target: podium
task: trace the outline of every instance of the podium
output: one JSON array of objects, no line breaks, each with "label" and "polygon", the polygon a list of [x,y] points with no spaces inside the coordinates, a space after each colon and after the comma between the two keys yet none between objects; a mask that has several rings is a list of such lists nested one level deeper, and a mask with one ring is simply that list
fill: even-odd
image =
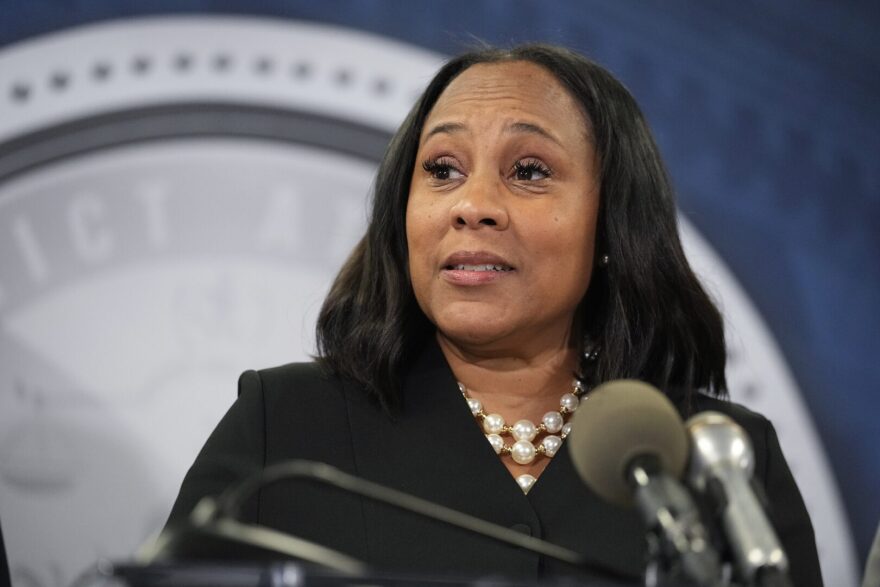
[{"label": "podium", "polygon": [[210,562],[186,563],[162,563],[149,565],[101,563],[81,577],[76,583],[76,587],[340,587],[344,586],[373,587],[558,587],[580,585],[587,587],[637,587],[644,583],[598,580],[580,581],[574,577],[529,582],[497,576],[468,577],[444,576],[424,576],[378,572],[355,576],[342,574],[290,561],[279,561],[261,564]]}]

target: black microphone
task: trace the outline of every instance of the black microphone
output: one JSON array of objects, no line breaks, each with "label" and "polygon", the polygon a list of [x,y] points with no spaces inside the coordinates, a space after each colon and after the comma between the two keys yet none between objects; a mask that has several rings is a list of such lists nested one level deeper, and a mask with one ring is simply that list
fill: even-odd
[{"label": "black microphone", "polygon": [[711,545],[708,532],[702,522],[700,512],[686,488],[677,480],[683,473],[688,455],[688,441],[682,420],[672,403],[654,387],[636,380],[620,380],[606,383],[593,390],[572,418],[572,429],[567,441],[574,466],[584,483],[607,502],[626,507],[637,506],[655,542],[651,545],[673,576],[679,574],[698,585],[715,585],[721,581],[721,566],[718,554]]},{"label": "black microphone", "polygon": [[706,496],[721,519],[721,523],[741,578],[747,585],[770,586],[790,586],[787,557],[751,485],[754,468],[754,454],[750,439],[744,429],[726,415],[716,412],[703,412],[689,419],[686,426],[691,438],[691,460],[688,477],[693,487]]},{"label": "black microphone", "polygon": [[228,562],[269,563],[283,559],[296,561],[311,568],[321,569],[346,577],[363,577],[369,569],[366,564],[350,556],[316,543],[260,525],[247,523],[226,515],[218,508],[217,499],[205,496],[195,507],[188,518],[170,525],[163,529],[159,535],[146,543],[139,549],[134,558],[136,565],[147,568],[153,565],[172,565],[176,563],[211,562],[221,561]]},{"label": "black microphone", "polygon": [[302,481],[325,485],[439,522],[515,547],[521,548],[568,564],[575,568],[583,569],[616,585],[632,585],[631,577],[607,565],[560,546],[400,491],[351,475],[327,464],[303,460],[293,460],[269,466],[228,489],[217,498],[205,497],[199,502],[186,523],[164,530],[156,541],[142,550],[138,558],[141,564],[179,560],[225,558],[259,560],[276,560],[280,556],[302,560],[351,576],[363,576],[368,569],[363,563],[320,545],[261,526],[245,523],[238,520],[243,504],[258,491],[270,485],[283,482]]}]

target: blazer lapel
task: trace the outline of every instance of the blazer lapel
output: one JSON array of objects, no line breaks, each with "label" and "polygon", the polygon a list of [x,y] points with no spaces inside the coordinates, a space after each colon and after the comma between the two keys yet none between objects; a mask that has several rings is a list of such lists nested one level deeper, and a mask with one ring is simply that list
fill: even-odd
[{"label": "blazer lapel", "polygon": [[[597,564],[637,578],[643,574],[646,558],[645,527],[635,509],[623,509],[607,504],[586,486],[579,478],[571,461],[568,443],[564,444],[538,480],[528,496],[544,524],[546,540],[584,554]],[[558,565],[552,561],[547,561],[548,572],[557,572]]]},{"label": "blazer lapel", "polygon": [[[644,564],[644,530],[636,514],[607,505],[581,483],[570,461],[565,444],[526,497],[486,440],[474,419],[438,346],[433,340],[427,344],[404,383],[402,413],[393,418],[377,408],[366,409],[366,399],[358,396],[351,399],[350,420],[357,475],[506,527],[513,528],[583,553],[607,566],[639,576]],[[369,558],[396,569],[407,568],[470,574],[488,569],[520,577],[537,577],[545,572],[565,574],[565,567],[524,551],[374,504],[364,503]]]},{"label": "blazer lapel", "polygon": [[[458,390],[456,382],[437,344],[431,340],[404,381],[402,413],[392,418],[378,409],[364,409],[353,397],[350,421],[357,473],[365,478],[507,527],[539,522],[529,502],[483,436]],[[381,561],[391,568],[425,569],[440,573],[471,574],[489,569],[517,576],[538,576],[538,557],[488,539],[375,504],[365,503],[364,509],[370,560]]]}]

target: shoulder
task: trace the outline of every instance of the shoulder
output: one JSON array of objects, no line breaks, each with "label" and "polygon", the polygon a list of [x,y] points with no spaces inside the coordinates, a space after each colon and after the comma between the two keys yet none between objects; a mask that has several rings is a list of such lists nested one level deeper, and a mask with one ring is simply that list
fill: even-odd
[{"label": "shoulder", "polygon": [[329,385],[340,384],[340,380],[317,362],[297,362],[256,370],[247,370],[241,376],[247,383],[259,383],[268,388],[276,388],[288,386],[292,384],[305,385]]},{"label": "shoulder", "polygon": [[678,411],[684,421],[699,413],[707,411],[719,412],[728,416],[742,426],[748,429],[764,427],[769,424],[767,418],[743,405],[732,401],[725,397],[710,395],[704,391],[697,391],[689,394],[683,388],[673,387],[664,393]]},{"label": "shoulder", "polygon": [[262,395],[263,401],[280,400],[306,400],[311,396],[319,395],[325,400],[330,396],[342,397],[345,386],[340,379],[316,362],[290,363],[265,369],[245,371],[240,377],[238,392],[240,397],[256,393]]},{"label": "shoulder", "polygon": [[291,363],[265,369],[245,371],[240,377],[238,385],[239,403],[255,406],[262,412],[267,430],[284,431],[289,435],[291,426],[304,430],[310,430],[319,423],[336,426],[345,425],[352,410],[357,409],[364,410],[373,408],[367,394],[362,388],[342,379],[317,362]]},{"label": "shoulder", "polygon": [[706,411],[714,411],[722,413],[728,416],[748,430],[755,429],[763,429],[771,425],[769,420],[762,414],[751,409],[744,405],[725,398],[720,398],[707,395],[703,393],[696,393],[691,402],[691,406],[690,415]]},{"label": "shoulder", "polygon": [[689,414],[685,412],[683,416],[687,417],[700,412],[709,411],[714,411],[722,413],[728,416],[746,429],[754,429],[763,428],[769,425],[768,419],[761,414],[752,410],[741,404],[725,399],[711,396],[701,393],[696,393],[692,399]]}]

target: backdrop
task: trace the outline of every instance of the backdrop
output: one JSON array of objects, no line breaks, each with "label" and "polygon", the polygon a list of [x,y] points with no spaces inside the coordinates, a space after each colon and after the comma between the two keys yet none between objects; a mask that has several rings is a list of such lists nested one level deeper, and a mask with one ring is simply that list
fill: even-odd
[{"label": "backdrop", "polygon": [[880,516],[880,445],[875,423],[880,372],[871,344],[880,330],[880,198],[877,28],[880,14],[874,3],[775,2],[772,6],[698,2],[322,2],[6,2],[0,3],[0,512],[16,585],[66,585],[97,557],[124,558],[162,524],[187,465],[235,394],[234,379],[242,369],[304,359],[313,349],[311,327],[326,286],[362,229],[372,173],[388,137],[441,59],[481,40],[502,45],[534,39],[570,45],[609,67],[635,94],[652,124],[676,184],[688,253],[726,313],[730,350],[732,396],[773,418],[814,520],[827,583],[853,586]]}]

